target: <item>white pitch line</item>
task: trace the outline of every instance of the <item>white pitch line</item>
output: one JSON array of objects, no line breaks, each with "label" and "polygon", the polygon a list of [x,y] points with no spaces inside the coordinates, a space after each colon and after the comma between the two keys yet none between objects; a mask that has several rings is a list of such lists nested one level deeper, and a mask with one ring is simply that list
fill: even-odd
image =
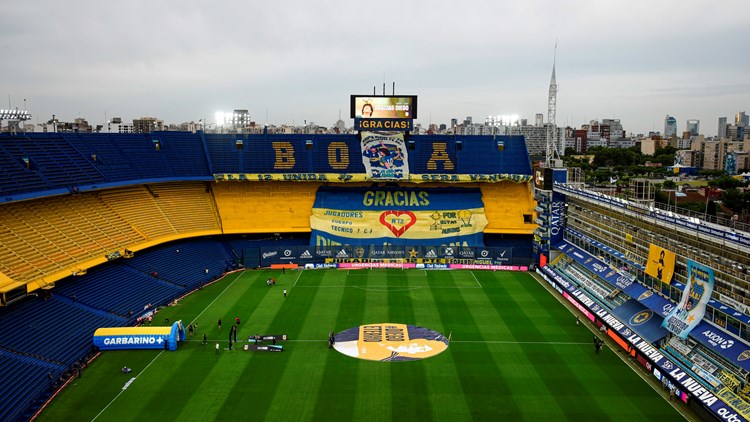
[{"label": "white pitch line", "polygon": [[318,286],[314,286],[302,285],[301,288],[351,288],[364,289],[364,290],[372,288],[393,289],[403,289],[414,290],[419,288],[438,289],[478,289],[483,288],[473,286],[469,287],[451,286],[409,286],[411,287],[403,286],[344,286],[346,285],[338,286],[322,285]]},{"label": "white pitch line", "polygon": [[552,345],[585,345],[592,344],[589,342],[558,342],[540,341],[536,342],[532,341],[514,341],[492,340],[452,340],[451,343],[473,343],[496,344],[529,344]]},{"label": "white pitch line", "polygon": [[386,291],[390,292],[407,291],[415,290],[423,288],[423,286],[405,287],[396,287],[386,286],[382,287],[376,286],[365,287],[355,286],[351,286],[351,287],[362,290],[369,291]]},{"label": "white pitch line", "polygon": [[294,282],[292,287],[295,287],[297,283],[297,282],[301,276],[301,275],[303,271],[301,270],[300,270],[298,275]]},{"label": "white pitch line", "polygon": [[[326,342],[329,340],[325,339],[299,339],[293,340],[287,339],[282,341],[284,342]],[[192,340],[187,340],[184,342],[201,342],[203,341],[199,339],[196,339]],[[238,343],[243,343],[243,341],[239,341]],[[213,341],[211,340],[209,339],[209,341]],[[220,341],[222,340],[218,340],[216,341]],[[281,342],[282,340],[278,340]]]},{"label": "white pitch line", "polygon": [[[106,411],[120,396],[122,394],[127,390],[123,388],[92,420],[92,422],[94,421]],[[133,383],[141,375],[161,356],[164,351],[162,350],[139,374],[133,378]],[[132,385],[132,381],[130,384]]]},{"label": "white pitch line", "polygon": [[[191,324],[197,320],[210,306],[230,288],[237,279],[244,273],[240,271],[235,279],[231,281],[227,287],[210,303],[206,307],[202,312],[195,317]],[[92,419],[92,422],[98,418],[102,414],[116,401],[125,390],[123,389]],[[133,383],[140,376],[161,356],[164,351],[162,350],[138,375],[133,378]]]},{"label": "white pitch line", "polygon": [[[618,357],[635,373],[654,390],[657,394],[661,396],[662,392],[651,382],[652,378],[643,374],[639,367],[616,351],[609,346],[608,341],[603,344]],[[532,275],[532,278],[545,288],[560,304],[573,314],[577,315],[576,311],[571,307],[573,306],[568,303],[551,288],[544,280]],[[670,405],[686,420],[691,420],[674,403],[669,400],[667,400]],[[590,331],[596,335],[596,330],[584,322],[584,326]]]},{"label": "white pitch line", "polygon": [[193,323],[204,313],[234,284],[234,282],[238,280],[244,272],[239,272],[236,278],[230,282],[228,286],[210,303],[206,306],[203,311],[196,316],[191,322],[191,324]]},{"label": "white pitch line", "polygon": [[482,285],[481,284],[473,272],[474,271],[470,271],[470,272],[479,286],[479,288],[482,288]]}]

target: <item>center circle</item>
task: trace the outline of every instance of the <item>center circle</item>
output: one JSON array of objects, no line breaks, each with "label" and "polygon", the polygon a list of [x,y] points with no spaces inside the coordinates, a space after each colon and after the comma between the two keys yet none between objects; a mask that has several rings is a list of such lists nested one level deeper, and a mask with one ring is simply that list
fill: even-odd
[{"label": "center circle", "polygon": [[351,328],[335,334],[334,348],[342,354],[361,359],[379,361],[407,361],[424,359],[435,356],[447,349],[449,342],[441,333],[428,328],[396,323],[374,323]]}]

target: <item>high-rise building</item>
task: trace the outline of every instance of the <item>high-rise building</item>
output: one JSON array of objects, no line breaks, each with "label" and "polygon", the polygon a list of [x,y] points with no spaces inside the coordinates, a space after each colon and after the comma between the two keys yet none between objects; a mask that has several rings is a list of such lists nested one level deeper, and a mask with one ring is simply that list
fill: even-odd
[{"label": "high-rise building", "polygon": [[697,119],[688,119],[686,122],[686,132],[689,132],[690,136],[697,136],[699,133],[699,129],[700,121]]},{"label": "high-rise building", "polygon": [[[735,141],[730,139],[726,139],[717,141],[707,141],[698,136],[691,146],[691,150],[697,151],[700,158],[700,167],[709,170],[724,170],[728,153],[735,152],[742,154],[750,150],[750,140],[744,141]],[[739,160],[737,169],[741,169],[745,168],[746,164],[744,155],[740,155],[733,158]],[[729,127],[737,127],[734,124]]]},{"label": "high-rise building", "polygon": [[664,136],[668,138],[674,136],[676,136],[677,132],[677,123],[676,118],[672,117],[673,116],[666,115],[665,119],[664,128]]},{"label": "high-rise building", "polygon": [[150,133],[156,131],[162,131],[164,126],[163,121],[158,119],[154,117],[142,117],[139,119],[133,119],[132,132],[137,133]]},{"label": "high-rise building", "polygon": [[725,117],[719,117],[717,137],[720,139],[725,138],[726,138],[727,134],[727,118]]},{"label": "high-rise building", "polygon": [[738,112],[735,117],[735,125],[740,126],[750,126],[750,116],[748,116],[744,111],[742,112]]},{"label": "high-rise building", "polygon": [[609,129],[609,134],[608,138],[612,141],[619,140],[625,136],[625,132],[619,119],[602,119],[602,126],[607,126]]},{"label": "high-rise building", "polygon": [[345,133],[346,129],[345,122],[341,119],[339,118],[334,126],[337,133]]},{"label": "high-rise building", "polygon": [[543,125],[543,114],[541,113],[537,113],[535,116],[535,126],[537,126],[538,127]]}]

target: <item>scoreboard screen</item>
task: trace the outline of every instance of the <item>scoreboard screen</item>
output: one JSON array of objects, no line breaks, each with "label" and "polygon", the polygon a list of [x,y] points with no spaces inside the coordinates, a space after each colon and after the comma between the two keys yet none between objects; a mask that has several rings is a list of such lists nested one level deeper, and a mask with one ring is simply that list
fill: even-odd
[{"label": "scoreboard screen", "polygon": [[382,96],[372,95],[368,96],[362,95],[351,95],[351,118],[378,118],[391,119],[395,118],[406,119],[412,119],[417,118],[417,96]]}]

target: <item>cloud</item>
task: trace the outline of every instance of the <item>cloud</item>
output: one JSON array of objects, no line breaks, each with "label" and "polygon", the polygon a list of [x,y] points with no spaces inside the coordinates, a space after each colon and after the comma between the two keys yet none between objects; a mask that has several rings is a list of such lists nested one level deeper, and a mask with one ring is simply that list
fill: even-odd
[{"label": "cloud", "polygon": [[485,1],[447,2],[438,0],[358,2],[285,0],[270,2],[228,1],[209,3],[175,1],[114,3],[83,0],[60,2],[41,0],[17,4],[0,14],[1,96],[10,95],[15,103],[27,97],[33,114],[48,119],[53,113],[66,120],[82,115],[95,122],[106,112],[128,119],[149,114],[173,122],[196,120],[219,109],[245,108],[264,119],[267,110],[272,123],[311,121],[330,126],[341,114],[348,116],[348,94],[380,91],[385,80],[388,92],[395,80],[397,93],[420,95],[420,121],[431,118],[438,123],[470,115],[480,122],[486,115],[514,112],[532,120],[534,113],[546,114],[547,94],[555,43],[557,39],[558,116],[568,116],[574,126],[595,115],[619,118],[626,124],[644,132],[675,109],[689,106],[694,114],[711,120],[747,107],[748,54],[745,4],[736,0],[717,3],[700,0],[689,2],[638,0],[618,3],[583,0],[565,2],[535,0],[524,2]]}]

